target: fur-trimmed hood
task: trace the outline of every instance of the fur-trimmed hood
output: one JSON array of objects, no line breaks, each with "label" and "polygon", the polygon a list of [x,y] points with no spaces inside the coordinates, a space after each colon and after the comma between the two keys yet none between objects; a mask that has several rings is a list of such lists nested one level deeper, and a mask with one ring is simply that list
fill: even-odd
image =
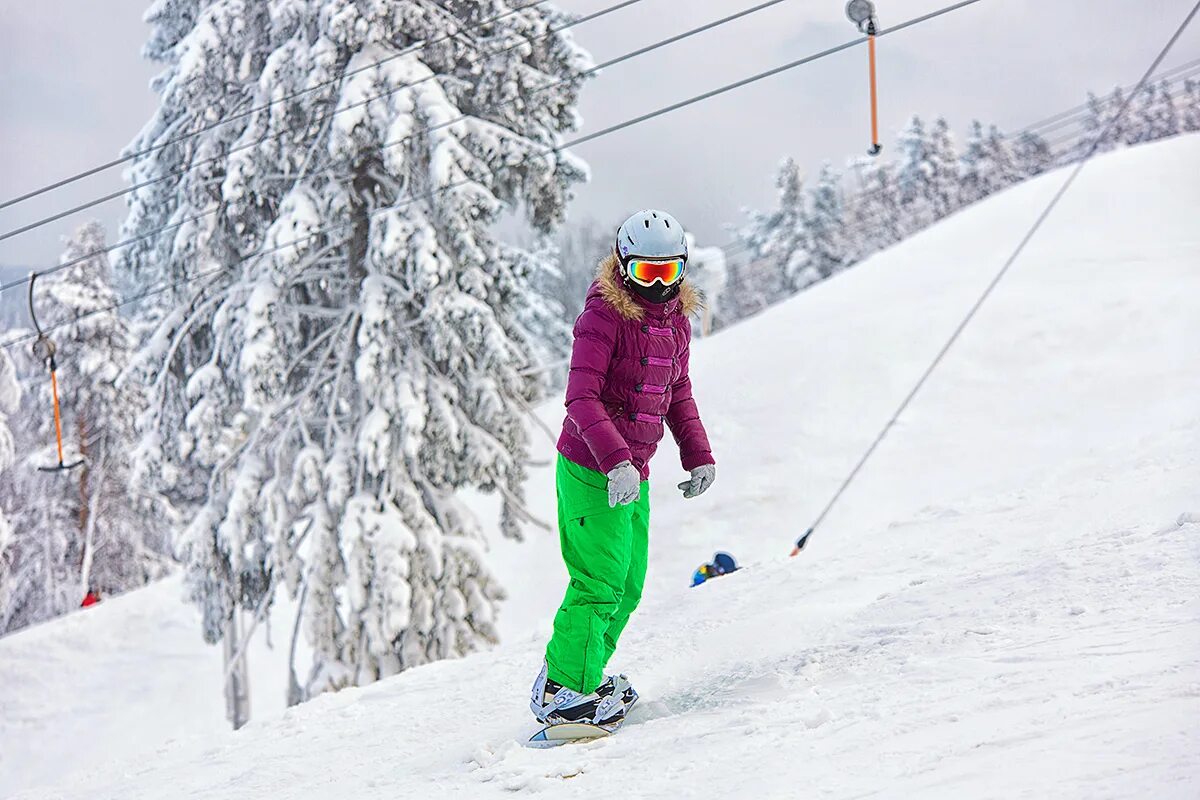
[{"label": "fur-trimmed hood", "polygon": [[[600,296],[622,317],[629,320],[640,320],[645,317],[649,303],[634,295],[622,285],[619,275],[620,263],[615,254],[611,253],[598,263],[596,278],[596,288]],[[680,286],[680,290],[677,296],[665,304],[669,313],[677,308],[679,312],[686,316],[694,316],[703,310],[704,305],[701,293],[690,284],[685,277]]]}]

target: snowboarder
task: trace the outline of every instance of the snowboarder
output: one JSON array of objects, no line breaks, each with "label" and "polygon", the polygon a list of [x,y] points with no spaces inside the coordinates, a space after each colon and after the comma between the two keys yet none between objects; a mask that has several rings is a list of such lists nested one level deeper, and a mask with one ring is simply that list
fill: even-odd
[{"label": "snowboarder", "polygon": [[89,587],[80,607],[85,608],[92,606],[99,603],[101,599],[100,594],[95,588]]},{"label": "snowboarder", "polygon": [[618,228],[614,251],[602,261],[575,327],[566,400],[567,414],[558,446],[556,481],[560,546],[570,578],[546,651],[544,665],[532,688],[531,711],[548,727],[574,722],[616,728],[638,697],[625,675],[605,675],[604,670],[642,594],[647,562],[649,515],[649,462],[667,426],[679,445],[682,466],[691,476],[677,486],[688,499],[706,492],[715,479],[715,461],[693,396],[688,367],[691,326],[688,317],[700,310],[701,297],[686,281],[688,249],[683,227],[670,214],[650,209],[633,215]]},{"label": "snowboarder", "polygon": [[733,556],[726,552],[717,552],[710,563],[701,565],[693,574],[692,587],[699,585],[710,579],[731,573],[738,570],[738,566]]}]

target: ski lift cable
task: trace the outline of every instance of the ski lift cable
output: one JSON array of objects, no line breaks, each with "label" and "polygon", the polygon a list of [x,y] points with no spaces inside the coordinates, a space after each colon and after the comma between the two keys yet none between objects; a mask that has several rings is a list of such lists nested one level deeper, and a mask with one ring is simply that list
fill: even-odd
[{"label": "ski lift cable", "polygon": [[[1193,61],[1159,73],[1151,78],[1151,83],[1164,80],[1177,81],[1185,78],[1194,73],[1200,73],[1200,59]],[[713,246],[721,250],[725,257],[736,256],[755,249],[755,245],[743,239],[733,239],[725,243]],[[851,206],[881,193],[883,189],[873,188],[857,192],[854,196],[846,200],[846,206]],[[1047,145],[1053,147],[1073,141],[1079,143],[1086,134],[1076,133],[1048,140]],[[1035,133],[1034,128],[1047,120],[1043,121],[1003,135],[1006,140],[1014,140],[1028,133]],[[1089,107],[1085,104],[1047,118],[1049,120],[1055,120],[1069,114],[1078,115],[1082,112],[1085,116]],[[1110,97],[1103,97],[1100,101],[1103,106],[1114,102]],[[1124,91],[1134,87],[1119,87]],[[557,363],[551,366],[561,366]]]},{"label": "ski lift cable", "polygon": [[[222,160],[232,153],[257,146],[267,141],[298,130],[296,125],[268,135],[255,141],[237,146],[224,155],[193,163],[188,167],[129,187],[86,203],[21,229],[4,234],[0,239],[7,238],[119,197],[155,183],[185,174],[205,164]],[[93,252],[83,255],[76,260],[43,270],[39,274],[48,275],[71,266],[93,256],[113,251],[206,218],[220,212],[221,206],[216,206],[199,214]],[[1005,138],[1012,139],[1028,133],[1039,133],[1038,128],[1045,128],[1040,133],[1080,123],[1085,120],[1090,109],[1089,104],[1085,103],[1060,112],[1027,125],[1011,134],[1006,134]],[[579,76],[583,77],[687,37],[761,9],[756,7],[648,46],[614,58],[594,67]],[[1200,59],[1195,59],[1164,71],[1153,77],[1152,82],[1168,80],[1174,83],[1200,73]],[[307,125],[326,120],[336,115],[410,87],[427,79],[420,79],[410,84],[402,85],[325,114]],[[632,0],[601,9],[535,38],[542,38],[553,33],[588,21],[628,6],[641,0]],[[445,127],[468,118],[467,114],[455,119],[414,132],[403,139],[387,143],[383,147],[395,146],[417,135]],[[172,143],[195,136],[233,119],[231,118],[216,123],[192,134],[161,144],[165,147]],[[27,277],[0,284],[0,292],[27,283]],[[561,79],[551,84],[534,89],[533,93],[544,91],[564,83],[566,79]],[[515,12],[511,11],[475,25],[481,27]],[[1057,137],[1048,143],[1054,146],[1069,141],[1072,137]],[[1105,106],[1113,102],[1112,95],[1101,97],[1099,103]],[[513,47],[496,51],[490,55],[502,54]],[[871,196],[873,190],[861,193],[861,197]],[[1117,87],[1122,91],[1129,91],[1131,87]],[[414,51],[410,49],[398,55],[403,55]],[[287,97],[271,102],[283,102]],[[776,4],[767,2],[764,6]],[[522,6],[520,10],[532,6]],[[360,69],[369,69],[370,65]],[[0,204],[0,210],[6,205]],[[133,153],[130,158],[138,156]],[[874,138],[879,139],[876,132]],[[874,123],[873,130],[877,130]]]},{"label": "ski lift cable", "polygon": [[[605,61],[584,72],[582,76],[592,74],[694,36],[775,6],[787,0],[767,0],[767,1],[697,27]],[[416,130],[398,139],[387,142],[380,146],[380,150],[392,148],[411,141],[418,136],[438,131],[470,119],[470,115],[464,115]],[[534,90],[533,94],[553,88],[565,82],[564,78]],[[515,99],[501,104],[488,110],[495,111],[515,104]]]},{"label": "ski lift cable", "polygon": [[[1069,133],[1047,138],[1047,134],[1060,129],[1080,125],[1088,121],[1094,111],[1088,102],[1050,116],[1004,135],[1006,139],[1014,140],[1026,134],[1032,134],[1041,138],[1052,146],[1080,137],[1086,133]],[[1175,70],[1164,71],[1153,77],[1146,85],[1156,85],[1165,82],[1172,86],[1177,86],[1179,81],[1185,81],[1200,73],[1200,58]],[[1124,93],[1131,90],[1133,86],[1118,86],[1108,94],[1097,98],[1097,108],[1103,110],[1117,103],[1116,92]]]},{"label": "ski lift cable", "polygon": [[[1070,116],[1063,124],[1077,124],[1085,119],[1090,111],[1089,104],[1085,103],[1047,117],[1010,133],[1003,134],[1003,138],[1010,141],[1018,139],[1027,134],[1038,134],[1037,128]],[[1200,72],[1200,59],[1195,59],[1163,71],[1151,77],[1150,84],[1166,80],[1175,83]],[[721,245],[716,245],[727,257],[755,249],[752,244],[740,239],[735,239]],[[887,187],[862,190],[856,193],[854,197],[847,200],[847,205],[853,205],[882,193]],[[1047,141],[1047,145],[1053,148],[1071,141],[1077,141],[1082,138],[1082,134],[1072,134]],[[1115,102],[1110,94],[1099,99],[1102,107]],[[1118,87],[1123,92],[1130,91],[1134,86]]]},{"label": "ski lift cable", "polygon": [[[1038,135],[1051,150],[1055,159],[1065,156],[1073,148],[1059,147],[1073,142],[1077,145],[1086,140],[1088,132],[1070,133],[1047,139],[1035,128],[1049,121],[1057,120],[1066,115],[1073,115],[1072,119],[1065,120],[1064,123],[1077,124],[1085,120],[1090,112],[1088,105],[1084,104],[1053,115],[1024,128],[1002,134],[1003,139],[1014,142],[1027,134]],[[1200,58],[1154,75],[1147,83],[1157,83],[1165,80],[1174,83],[1200,73]],[[863,189],[845,200],[845,207],[851,208],[885,192],[891,187],[884,186]],[[753,249],[752,245],[736,239],[720,247],[729,255]],[[1100,98],[1100,106],[1104,107],[1116,102],[1111,95]],[[1133,90],[1135,86],[1119,87],[1122,92]]]},{"label": "ski lift cable", "polygon": [[[146,188],[190,173],[202,167],[223,161],[233,154],[258,147],[267,142],[326,121],[338,115],[433,79],[436,75],[430,75],[407,84],[400,85],[342,107],[337,108],[306,123],[264,135],[256,140],[238,145],[224,153],[194,162],[186,166],[131,185],[22,226],[0,234],[0,242],[23,234],[110,201]],[[493,112],[513,105],[571,81],[594,75],[606,69],[782,3],[788,0],[768,0],[759,4],[668,38],[634,50],[595,65],[568,78],[561,78],[550,83],[533,89],[527,97],[513,99],[480,111]],[[415,130],[400,139],[384,143],[379,149],[384,150],[411,141],[419,136],[447,128],[471,118],[469,113]],[[537,38],[545,38],[553,33],[626,7],[637,0],[627,0],[558,28]],[[498,55],[521,46],[514,45],[487,55]],[[214,210],[201,215],[210,217]],[[319,174],[330,174],[327,170]]]},{"label": "ski lift cable", "polygon": [[[182,143],[232,122],[249,117],[278,105],[337,84],[349,77],[371,70],[391,61],[447,41],[461,34],[480,29],[513,15],[537,6],[543,5],[551,0],[536,0],[473,24],[461,27],[434,39],[422,42],[363,66],[341,72],[337,77],[324,81],[215,121],[197,130],[171,138],[51,183],[17,197],[0,202],[0,210],[4,209],[173,145]],[[634,4],[641,0],[628,0],[617,5],[622,7]],[[567,26],[579,24],[586,19],[574,20]],[[588,20],[596,15],[588,15]]]},{"label": "ski lift cable", "polygon": [[[1089,105],[1085,103],[1050,116],[1009,133],[1001,133],[1005,140],[1014,141],[1027,134],[1033,134],[1042,138],[1049,147],[1054,148],[1066,143],[1083,139],[1088,133],[1070,133],[1047,139],[1042,134],[1052,129],[1081,123],[1086,120],[1090,113]],[[1165,80],[1174,84],[1200,73],[1200,58],[1154,75],[1147,83],[1157,83]],[[855,201],[871,197],[880,193],[882,189],[869,189],[856,194]],[[1100,107],[1106,107],[1116,102],[1112,94],[1099,98]],[[1123,93],[1128,92],[1136,93],[1137,85],[1116,87]],[[1059,123],[1051,126],[1047,123]],[[1065,154],[1065,150],[1057,155]]]},{"label": "ski lift cable", "polygon": [[[786,1],[782,0],[769,0],[760,4],[607,60],[580,73],[576,77],[586,77],[602,70],[678,42]],[[257,146],[268,139],[289,131],[282,131],[268,137],[233,148],[227,154],[191,164],[187,167],[134,185],[15,230],[0,236],[0,241],[20,234],[107,201],[165,180],[182,175],[205,164],[221,160],[234,152]],[[44,270],[41,274],[46,275],[67,268],[88,258],[113,251],[220,213],[224,205],[219,204],[207,210],[146,233],[91,252],[75,259]],[[439,130],[469,119],[470,115],[461,116],[416,130],[399,139],[383,144],[380,150],[398,146],[417,136]],[[550,84],[533,90],[533,95],[565,83],[567,79],[561,79]],[[26,282],[24,278],[0,284],[0,292]],[[494,111],[515,104],[513,100],[485,110]],[[381,95],[359,102],[364,103],[406,87],[402,86]],[[627,6],[628,2],[610,6],[609,10]],[[334,111],[329,116],[342,112]]]},{"label": "ski lift cable", "polygon": [[[827,57],[867,42],[867,37],[863,36],[770,69],[667,106],[573,140],[569,146],[575,146],[610,134],[694,104]],[[879,30],[878,36],[892,34],[977,3],[983,0],[961,0],[961,1],[913,18],[894,26]]]},{"label": "ski lift cable", "polygon": [[816,529],[821,525],[920,391],[998,285],[1003,279],[1071,187],[1117,122],[1125,115],[1135,95],[1145,85],[1200,10],[1200,0],[1198,0],[1136,85],[1134,91],[1127,96],[1117,112],[1107,123],[1101,133],[1091,144],[1083,158],[1075,167],[959,324],[915,384],[854,466],[803,536],[797,541],[797,549],[803,549]]},{"label": "ski lift cable", "polygon": [[[1021,130],[1030,132],[1049,126],[1065,118],[1087,113],[1090,109],[1090,103],[1083,103],[1026,125]],[[1152,77],[1151,82],[1166,80],[1174,82],[1182,78],[1190,77],[1200,69],[1200,58],[1198,58],[1164,71]],[[1110,94],[1098,99],[1102,106],[1112,102]],[[1123,92],[1128,91],[1133,87],[1118,87]]]},{"label": "ski lift cable", "polygon": [[[1022,131],[1043,135],[1058,129],[1080,124],[1088,120],[1092,112],[1091,103],[1085,103],[1027,126]],[[1156,86],[1164,82],[1172,86],[1177,86],[1180,81],[1186,81],[1195,75],[1200,74],[1200,59],[1173,70],[1165,71],[1153,77],[1146,86]],[[1104,109],[1117,103],[1116,94],[1128,92],[1134,87],[1118,86],[1108,94],[1097,98],[1096,102],[1097,108]]]},{"label": "ski lift cable", "polygon": [[[195,161],[185,166],[92,199],[0,234],[0,242],[7,240],[105,203],[136,192],[144,188],[186,175],[200,168],[224,161],[234,154],[258,147],[266,143],[320,124],[349,111],[368,105],[373,102],[435,79],[437,75],[431,74],[410,82],[396,86],[340,107],[302,123],[264,134],[255,140],[234,146],[224,153]],[[501,55],[523,46],[530,41],[536,41],[633,5],[644,0],[625,0],[548,30],[544,33],[509,46],[485,53],[489,57]],[[596,73],[603,68],[631,56],[596,66],[531,91],[532,95]],[[163,146],[201,135],[215,126],[244,117],[245,112],[161,145]],[[410,49],[367,66],[350,71],[347,76],[355,74],[415,51]],[[289,96],[294,97],[311,91],[307,89]],[[768,6],[785,0],[773,0]],[[642,49],[647,52],[657,46]],[[271,104],[265,104],[259,108],[266,108]],[[111,163],[123,163],[125,159]],[[0,203],[1,210],[7,206]],[[512,105],[511,101],[502,105]]]},{"label": "ski lift cable", "polygon": [[[866,37],[860,37],[798,59],[615,124],[598,131],[580,136],[561,144],[533,153],[510,166],[520,166],[534,159],[562,152],[570,148],[601,138],[675,111],[687,107],[843,51],[866,42]],[[42,271],[43,276],[61,270],[95,256],[113,252],[124,247],[170,231],[220,212],[223,206],[219,206],[129,239],[101,248]],[[895,33],[944,15],[978,3],[983,0],[960,0],[960,1],[879,31],[879,36]],[[402,199],[398,205],[381,207],[366,214],[367,218],[391,210],[418,199],[433,197],[473,183],[472,179],[463,179],[434,190]],[[361,219],[357,217],[319,229],[312,234],[289,244],[297,244],[321,234],[344,228]],[[0,285],[0,291],[25,283],[27,278]],[[230,267],[255,257],[256,253],[232,263]]]}]

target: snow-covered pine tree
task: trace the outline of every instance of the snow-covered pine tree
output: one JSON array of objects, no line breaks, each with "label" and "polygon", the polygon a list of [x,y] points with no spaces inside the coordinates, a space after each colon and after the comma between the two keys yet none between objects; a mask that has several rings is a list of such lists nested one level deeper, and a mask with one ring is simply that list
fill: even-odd
[{"label": "snow-covered pine tree", "polygon": [[142,358],[156,395],[139,458],[193,519],[182,539],[191,596],[203,609],[205,637],[216,642],[234,626],[239,609],[267,611],[280,584],[301,599],[298,611],[314,657],[300,695],[367,682],[434,659],[460,655],[496,639],[495,610],[502,591],[486,566],[479,523],[456,496],[466,486],[501,493],[503,533],[519,537],[527,440],[522,413],[543,389],[535,364],[544,331],[529,331],[529,306],[541,302],[530,284],[527,256],[499,245],[492,230],[504,208],[520,209],[543,232],[560,222],[571,185],[585,178],[585,166],[567,154],[546,152],[578,125],[577,94],[590,58],[556,27],[567,19],[552,6],[528,6],[483,25],[511,8],[499,1],[441,4],[404,0],[158,0],[147,16],[153,30],[147,54],[165,66],[155,85],[163,104],[132,147],[142,149],[248,108],[270,107],[137,159],[134,180],[167,174],[199,158],[217,161],[135,195],[124,234],[131,237],[211,210],[212,214],[127,252],[124,273],[143,283],[179,282],[203,269],[205,279],[177,283],[148,314],[161,322]]},{"label": "snow-covered pine tree", "polygon": [[1156,87],[1154,102],[1149,113],[1151,140],[1155,140],[1178,135],[1181,129],[1176,100],[1172,92],[1170,82],[1164,78]]},{"label": "snow-covered pine tree", "polygon": [[[12,466],[16,459],[15,443],[10,425],[10,417],[17,412],[20,405],[21,391],[14,366],[5,349],[0,349],[0,473]],[[0,515],[4,509],[0,508]]]},{"label": "snow-covered pine tree", "polygon": [[[78,491],[64,500],[76,503],[85,544],[79,578],[81,594],[90,584],[104,594],[116,594],[141,585],[161,575],[169,568],[171,509],[162,498],[135,483],[127,457],[137,439],[136,420],[146,406],[145,390],[134,381],[124,380],[122,373],[131,363],[136,345],[129,322],[113,309],[119,300],[113,286],[114,278],[103,227],[98,221],[82,225],[65,249],[63,262],[78,262],[38,283],[43,293],[41,302],[50,323],[64,325],[53,334],[59,350],[58,369],[70,391],[59,396],[64,410],[75,422],[78,449],[85,462],[78,470]],[[43,382],[41,402],[47,408],[49,399]]]},{"label": "snow-covered pine tree", "polygon": [[79,263],[37,280],[35,300],[42,325],[54,327],[64,445],[68,462],[82,458],[83,465],[64,473],[44,473],[37,469],[57,462],[51,388],[44,366],[30,357],[26,366],[26,423],[20,435],[26,458],[13,484],[25,501],[14,517],[16,531],[10,541],[14,580],[13,613],[8,620],[9,628],[23,626],[75,609],[90,587],[107,596],[130,590],[164,574],[170,568],[169,543],[170,507],[134,485],[127,457],[135,441],[135,422],[146,401],[138,384],[121,381],[121,372],[131,361],[134,345],[128,322],[112,309],[117,303],[102,225],[96,222],[83,225],[68,244],[62,260]]},{"label": "snow-covered pine tree", "polygon": [[687,234],[689,258],[687,278],[699,291],[704,299],[704,306],[701,319],[698,320],[702,335],[707,335],[718,326],[727,313],[723,305],[722,298],[729,281],[729,271],[725,251],[719,247],[700,247],[692,234]]},{"label": "snow-covered pine tree", "polygon": [[929,199],[931,192],[929,184],[934,170],[930,157],[931,144],[923,121],[919,115],[913,114],[898,136],[897,145],[899,156],[896,168],[896,176],[900,202],[906,221],[906,226],[911,232],[928,226],[935,218]]},{"label": "snow-covered pine tree", "polygon": [[960,205],[967,205],[976,202],[986,196],[987,179],[983,172],[986,167],[986,143],[982,124],[977,120],[973,120],[970,126],[964,150],[959,162]]},{"label": "snow-covered pine tree", "polygon": [[77,509],[54,502],[66,492],[79,489],[69,475],[42,472],[38,469],[56,464],[53,427],[47,439],[44,421],[52,412],[49,405],[42,405],[41,384],[47,378],[43,368],[32,369],[35,359],[18,351],[17,373],[22,387],[19,414],[23,424],[12,431],[17,457],[0,482],[0,503],[7,508],[8,535],[0,549],[0,635],[58,616],[78,606],[84,596],[79,591],[79,567],[82,562],[82,536],[79,518],[71,513]]},{"label": "snow-covered pine tree", "polygon": [[[1082,133],[1075,147],[1075,151],[1070,160],[1074,160],[1086,153],[1093,143],[1100,139],[1103,128],[1103,101],[1093,92],[1089,91],[1086,103],[1087,111],[1082,123]],[[1102,142],[1098,148],[1103,146]]]},{"label": "snow-covered pine tree", "polygon": [[794,159],[787,157],[780,165],[775,181],[779,196],[778,208],[768,213],[751,211],[750,223],[736,232],[738,242],[747,249],[754,271],[753,282],[765,305],[773,304],[818,278],[816,271],[810,270],[804,186],[801,171]]},{"label": "snow-covered pine tree", "polygon": [[16,480],[11,471],[17,460],[15,442],[9,420],[20,408],[21,390],[14,365],[6,349],[0,349],[0,632],[6,631],[6,610],[11,604],[11,565],[9,561],[13,530],[9,520],[17,506],[17,497],[14,491]]},{"label": "snow-covered pine tree", "polygon": [[1125,90],[1121,87],[1116,87],[1108,98],[1103,108],[1101,131],[1111,123],[1107,137],[1102,143],[1101,151],[1109,150],[1129,142],[1129,115],[1120,113],[1125,101]]},{"label": "snow-covered pine tree", "polygon": [[809,267],[816,272],[819,280],[825,279],[849,265],[847,233],[843,209],[841,182],[841,175],[827,162],[822,168],[815,186],[812,191],[806,220],[807,244]]},{"label": "snow-covered pine tree", "polygon": [[846,214],[849,257],[852,262],[859,261],[900,241],[908,232],[905,219],[901,211],[899,191],[894,163],[883,159],[860,157],[853,161],[851,167],[859,175],[860,189],[848,202]]},{"label": "snow-covered pine tree", "polygon": [[929,136],[927,157],[928,165],[928,177],[926,181],[926,196],[934,221],[946,217],[958,207],[959,190],[958,155],[950,126],[944,117],[938,117]]},{"label": "snow-covered pine tree", "polygon": [[[1116,113],[1124,103],[1124,91],[1119,86],[1109,95],[1102,99],[1090,91],[1088,95],[1088,112],[1083,124],[1083,133],[1076,145],[1075,158],[1081,157],[1091,149],[1093,143],[1097,143],[1096,152],[1106,152],[1127,142],[1129,138],[1129,114],[1114,120]],[[1107,134],[1103,134],[1111,121],[1113,123]]]},{"label": "snow-covered pine tree", "polygon": [[1200,131],[1200,79],[1189,79],[1184,82],[1183,92],[1179,95],[1179,111],[1180,127],[1182,131],[1189,132]]},{"label": "snow-covered pine tree", "polygon": [[1041,135],[1030,131],[1025,131],[1020,134],[1012,144],[1013,157],[1017,172],[1024,178],[1032,177],[1046,172],[1055,165],[1055,156],[1048,143]]},{"label": "snow-covered pine tree", "polygon": [[1023,180],[1027,176],[1022,173],[1014,154],[1013,144],[996,125],[991,125],[987,135],[985,151],[990,167],[983,173],[988,180],[988,194],[995,193]]},{"label": "snow-covered pine tree", "polygon": [[[562,302],[554,290],[564,279],[561,253],[553,237],[540,234],[531,248],[527,249],[501,244],[502,258],[512,264],[518,279],[533,289],[538,302],[530,302],[514,310],[520,329],[530,332],[528,358],[535,364],[556,364],[569,358],[571,343],[571,326]],[[567,374],[564,366],[561,375]]]},{"label": "snow-covered pine tree", "polygon": [[582,310],[587,291],[595,278],[597,264],[614,246],[616,223],[604,226],[589,217],[575,222],[568,221],[556,239],[558,248],[560,277],[549,293],[563,305],[565,322],[572,323]]},{"label": "snow-covered pine tree", "polygon": [[768,307],[770,303],[760,281],[760,276],[774,271],[774,265],[765,259],[758,257],[750,250],[744,250],[739,244],[736,257],[729,260],[727,264],[728,276],[727,285],[733,289],[724,296],[719,324],[724,325],[748,318]]},{"label": "snow-covered pine tree", "polygon": [[1022,179],[1022,175],[1010,142],[995,125],[991,126],[985,135],[981,122],[974,120],[971,126],[965,150],[960,161],[960,198],[963,205],[973,203]]},{"label": "snow-covered pine tree", "polygon": [[1157,85],[1153,83],[1147,83],[1138,94],[1133,103],[1133,107],[1128,115],[1128,121],[1125,142],[1132,145],[1151,141],[1159,137],[1156,135],[1158,124],[1157,118],[1159,102]]}]

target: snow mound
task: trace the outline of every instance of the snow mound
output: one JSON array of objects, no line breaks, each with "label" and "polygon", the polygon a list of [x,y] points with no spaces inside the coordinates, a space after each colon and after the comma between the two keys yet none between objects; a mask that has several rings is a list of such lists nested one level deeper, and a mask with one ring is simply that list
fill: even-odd
[{"label": "snow mound", "polygon": [[[506,643],[492,652],[419,668],[373,686],[329,695],[242,730],[164,743],[149,757],[80,764],[74,753],[91,744],[46,738],[37,746],[85,769],[37,789],[0,761],[0,794],[26,789],[20,797],[270,798],[498,797],[525,790],[547,797],[1090,797],[1195,797],[1200,788],[1200,533],[1195,478],[1200,470],[1200,373],[1196,366],[1200,285],[1200,135],[1109,154],[1089,166],[801,557],[786,559],[791,547],[1063,180],[1059,171],[997,195],[779,307],[698,345],[692,358],[696,390],[719,460],[718,482],[704,498],[683,502],[673,488],[678,469],[670,447],[656,460],[651,568],[643,607],[629,627],[613,666],[631,675],[644,699],[621,734],[593,743],[535,752],[520,745],[534,730],[525,699],[565,580],[552,534],[538,532],[526,545],[495,544],[498,570],[513,593],[502,622]],[[81,627],[74,617],[0,643],[0,759],[24,733],[9,709],[36,705],[37,732],[54,730],[51,707],[66,715],[78,698],[51,696],[72,684],[50,669],[40,685],[24,684],[43,651],[67,651]],[[690,571],[718,548],[731,550],[749,569],[687,589]],[[530,497],[545,518],[553,513],[550,469],[531,476]],[[145,663],[169,670],[167,657],[151,649],[125,682],[145,681]],[[74,655],[86,665],[104,645],[84,636]],[[106,662],[103,683],[120,686],[123,675]],[[541,416],[553,428],[561,411],[548,406]]]}]

